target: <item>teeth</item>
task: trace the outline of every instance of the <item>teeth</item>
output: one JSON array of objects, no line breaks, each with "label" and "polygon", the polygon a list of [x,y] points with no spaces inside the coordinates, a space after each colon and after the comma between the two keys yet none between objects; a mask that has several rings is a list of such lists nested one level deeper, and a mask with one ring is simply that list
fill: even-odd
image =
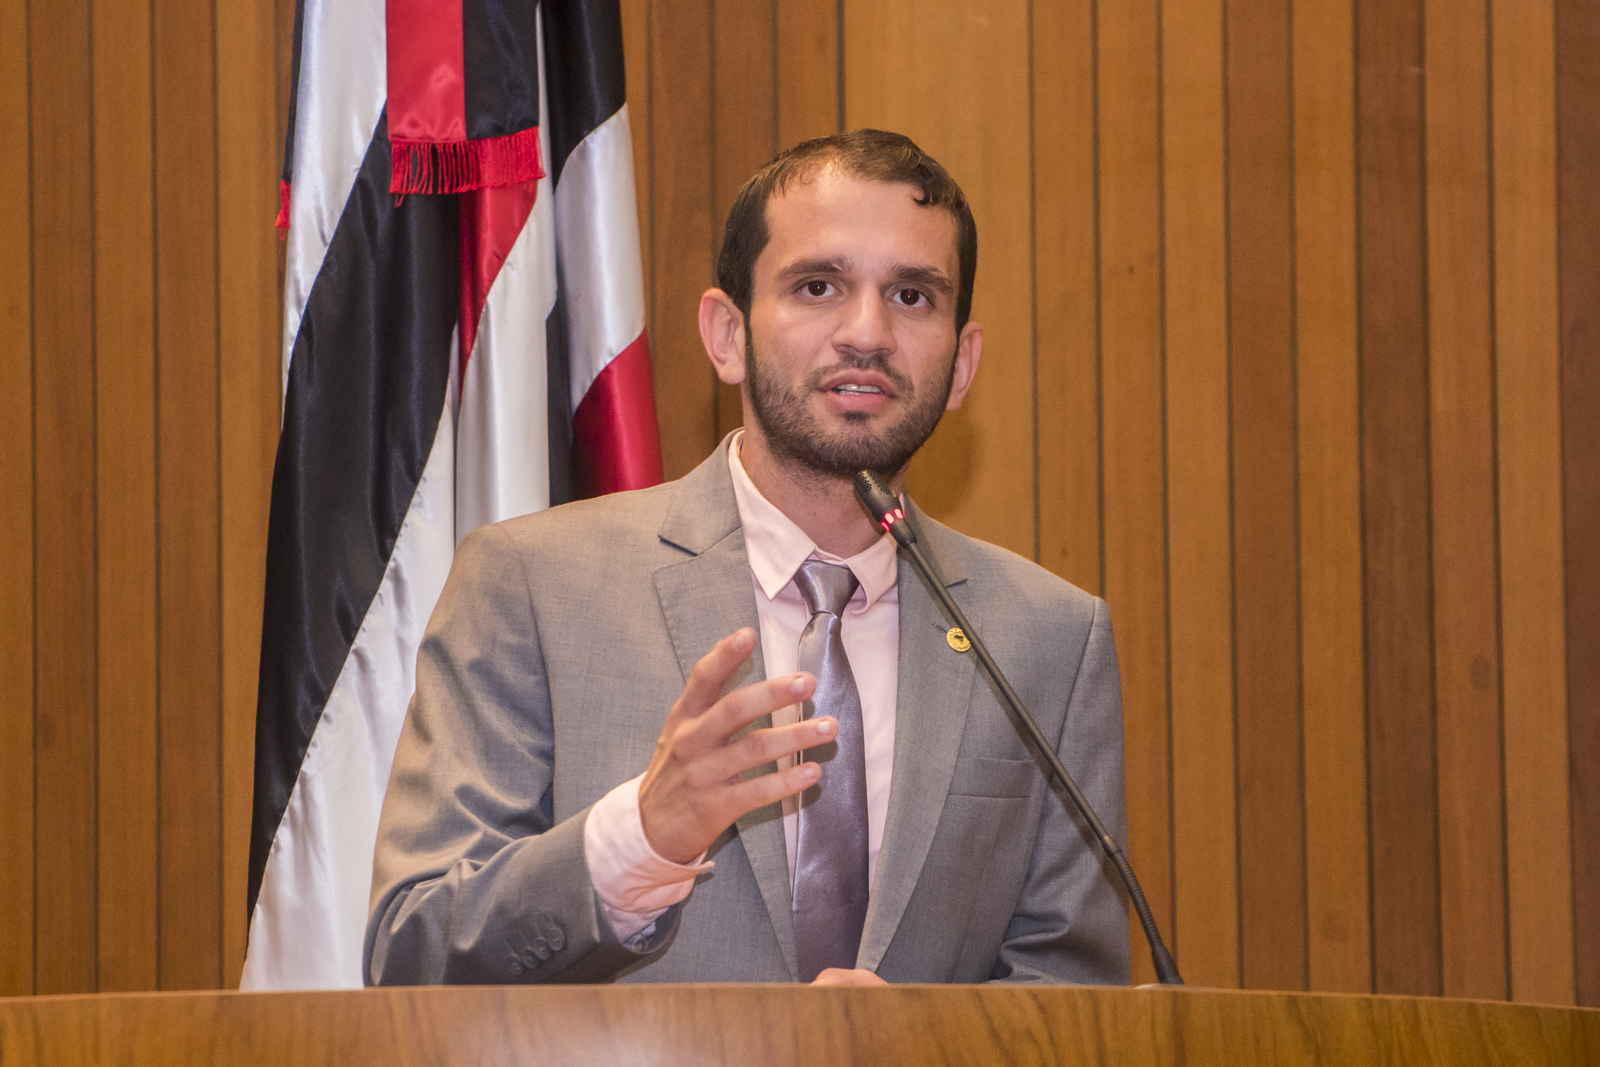
[{"label": "teeth", "polygon": [[835,388],[835,392],[847,394],[881,394],[882,390],[877,387],[869,385],[843,384]]}]

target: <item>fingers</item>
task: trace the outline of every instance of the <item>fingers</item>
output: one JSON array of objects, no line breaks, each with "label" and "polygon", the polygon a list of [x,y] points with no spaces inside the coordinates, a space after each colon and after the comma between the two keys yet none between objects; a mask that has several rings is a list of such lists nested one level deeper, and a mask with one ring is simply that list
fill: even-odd
[{"label": "fingers", "polygon": [[811,984],[821,986],[879,986],[889,984],[874,972],[863,969],[826,968],[820,972]]},{"label": "fingers", "polygon": [[771,763],[783,757],[826,744],[834,740],[838,732],[838,721],[830,717],[819,717],[782,726],[753,731],[728,745],[708,760],[708,772],[716,778],[733,778],[752,768]]},{"label": "fingers", "polygon": [[756,632],[746,626],[720,641],[694,665],[674,713],[690,716],[698,716],[714,705],[721,696],[723,685],[735,669],[747,659],[755,645]]},{"label": "fingers", "polygon": [[801,673],[768,680],[743,687],[727,694],[706,712],[700,725],[708,736],[720,740],[729,737],[751,723],[782,708],[801,703],[810,698],[815,689],[815,679],[809,674]]},{"label": "fingers", "polygon": [[813,762],[804,762],[782,771],[761,775],[727,786],[729,805],[740,814],[781,801],[787,797],[801,792],[816,784],[820,777],[820,766]]}]

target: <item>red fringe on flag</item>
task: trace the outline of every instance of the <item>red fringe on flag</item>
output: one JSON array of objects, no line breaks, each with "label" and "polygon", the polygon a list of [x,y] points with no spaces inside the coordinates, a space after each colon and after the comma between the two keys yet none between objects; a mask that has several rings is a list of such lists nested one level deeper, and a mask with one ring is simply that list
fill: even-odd
[{"label": "red fringe on flag", "polygon": [[280,180],[280,210],[275,221],[275,225],[280,232],[280,236],[286,233],[290,223],[290,182]]},{"label": "red fringe on flag", "polygon": [[525,183],[546,176],[541,164],[537,126],[507,136],[454,142],[392,141],[391,191],[394,195],[459,193],[482,188],[493,188]]}]

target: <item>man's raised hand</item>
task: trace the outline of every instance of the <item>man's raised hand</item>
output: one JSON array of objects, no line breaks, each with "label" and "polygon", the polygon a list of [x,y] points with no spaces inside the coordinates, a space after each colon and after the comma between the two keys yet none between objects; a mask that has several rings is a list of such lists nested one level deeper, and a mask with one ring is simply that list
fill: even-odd
[{"label": "man's raised hand", "polygon": [[815,785],[820,773],[817,763],[803,762],[781,772],[740,780],[741,773],[786,755],[830,742],[838,732],[836,719],[823,717],[752,731],[734,740],[733,735],[750,723],[781,708],[804,701],[812,695],[816,682],[809,673],[792,674],[746,686],[722,696],[724,681],[750,654],[756,642],[755,631],[746,627],[723,639],[695,665],[682,693],[669,714],[640,787],[639,808],[645,836],[658,855],[675,863],[693,863],[739,816]]}]

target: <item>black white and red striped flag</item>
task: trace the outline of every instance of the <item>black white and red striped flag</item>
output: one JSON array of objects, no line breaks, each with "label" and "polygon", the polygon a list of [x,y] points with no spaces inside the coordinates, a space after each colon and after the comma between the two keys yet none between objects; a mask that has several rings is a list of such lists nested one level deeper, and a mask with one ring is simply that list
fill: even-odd
[{"label": "black white and red striped flag", "polygon": [[273,483],[263,632],[248,905],[251,923],[242,986],[254,989],[358,987],[376,825],[394,746],[414,684],[415,651],[460,537],[474,527],[586,495],[656,484],[662,472],[648,359],[618,0],[299,0],[282,224],[287,227],[283,426]]}]

